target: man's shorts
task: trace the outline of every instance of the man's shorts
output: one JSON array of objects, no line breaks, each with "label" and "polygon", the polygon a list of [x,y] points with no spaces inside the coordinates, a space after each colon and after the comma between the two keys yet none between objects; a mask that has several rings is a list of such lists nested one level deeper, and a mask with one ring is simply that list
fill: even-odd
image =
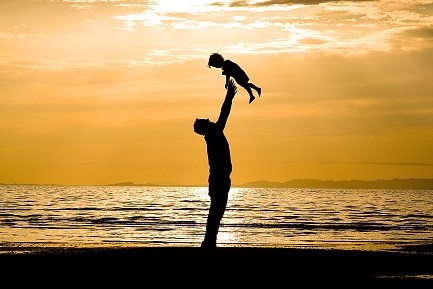
[{"label": "man's shorts", "polygon": [[231,181],[230,177],[226,176],[222,177],[220,176],[216,177],[212,176],[209,176],[209,181],[208,179],[209,187],[209,196],[212,198],[219,198],[217,197],[227,198],[231,185]]}]

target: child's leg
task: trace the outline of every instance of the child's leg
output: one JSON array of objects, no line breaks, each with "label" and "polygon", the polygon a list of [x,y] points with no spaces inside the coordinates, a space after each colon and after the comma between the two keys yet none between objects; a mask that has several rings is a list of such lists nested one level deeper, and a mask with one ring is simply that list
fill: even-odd
[{"label": "child's leg", "polygon": [[249,85],[244,85],[246,86],[243,86],[246,90],[248,93],[250,97],[249,102],[250,104],[253,100],[254,101],[255,98]]},{"label": "child's leg", "polygon": [[256,90],[259,96],[261,95],[261,88],[256,86],[257,85],[255,85],[251,83],[249,83],[249,86]]}]

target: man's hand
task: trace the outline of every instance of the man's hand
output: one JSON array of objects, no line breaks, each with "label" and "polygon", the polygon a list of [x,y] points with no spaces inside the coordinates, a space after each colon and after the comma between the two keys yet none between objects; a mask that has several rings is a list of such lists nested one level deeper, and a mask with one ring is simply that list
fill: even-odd
[{"label": "man's hand", "polygon": [[231,79],[226,85],[227,92],[227,96],[233,98],[234,98],[234,97],[237,92],[237,88],[233,80]]}]

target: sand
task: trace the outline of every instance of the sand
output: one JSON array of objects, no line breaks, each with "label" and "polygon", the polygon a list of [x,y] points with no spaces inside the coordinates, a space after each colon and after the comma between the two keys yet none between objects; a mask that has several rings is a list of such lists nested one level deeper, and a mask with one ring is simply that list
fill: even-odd
[{"label": "sand", "polygon": [[22,248],[14,253],[4,249],[0,257],[2,282],[12,288],[18,285],[25,285],[62,288],[80,287],[141,288],[166,288],[174,286],[181,288],[214,288],[231,286],[241,288],[249,287],[282,288],[406,288],[410,289],[433,288],[433,245],[410,247],[395,252],[383,251],[332,250],[324,249],[254,248],[242,247],[223,247],[208,251],[197,247],[100,247],[86,248],[60,247]]}]

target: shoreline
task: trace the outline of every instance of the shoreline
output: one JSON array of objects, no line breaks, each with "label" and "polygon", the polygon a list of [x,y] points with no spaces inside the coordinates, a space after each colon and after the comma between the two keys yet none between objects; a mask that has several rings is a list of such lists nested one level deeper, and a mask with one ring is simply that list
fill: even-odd
[{"label": "shoreline", "polygon": [[212,284],[266,285],[303,284],[299,288],[315,288],[319,287],[335,288],[433,288],[433,245],[412,246],[400,251],[365,251],[353,250],[241,247],[219,247],[213,250],[205,250],[199,247],[126,247],[37,247],[29,253],[4,253],[0,254],[0,262],[7,265],[3,272],[7,279],[15,275],[30,276],[33,282],[40,281],[45,285],[56,279],[46,277],[66,278],[78,285],[84,282],[112,285],[119,282],[123,284],[131,282],[165,282],[178,285],[197,284],[205,285],[212,280]]}]

